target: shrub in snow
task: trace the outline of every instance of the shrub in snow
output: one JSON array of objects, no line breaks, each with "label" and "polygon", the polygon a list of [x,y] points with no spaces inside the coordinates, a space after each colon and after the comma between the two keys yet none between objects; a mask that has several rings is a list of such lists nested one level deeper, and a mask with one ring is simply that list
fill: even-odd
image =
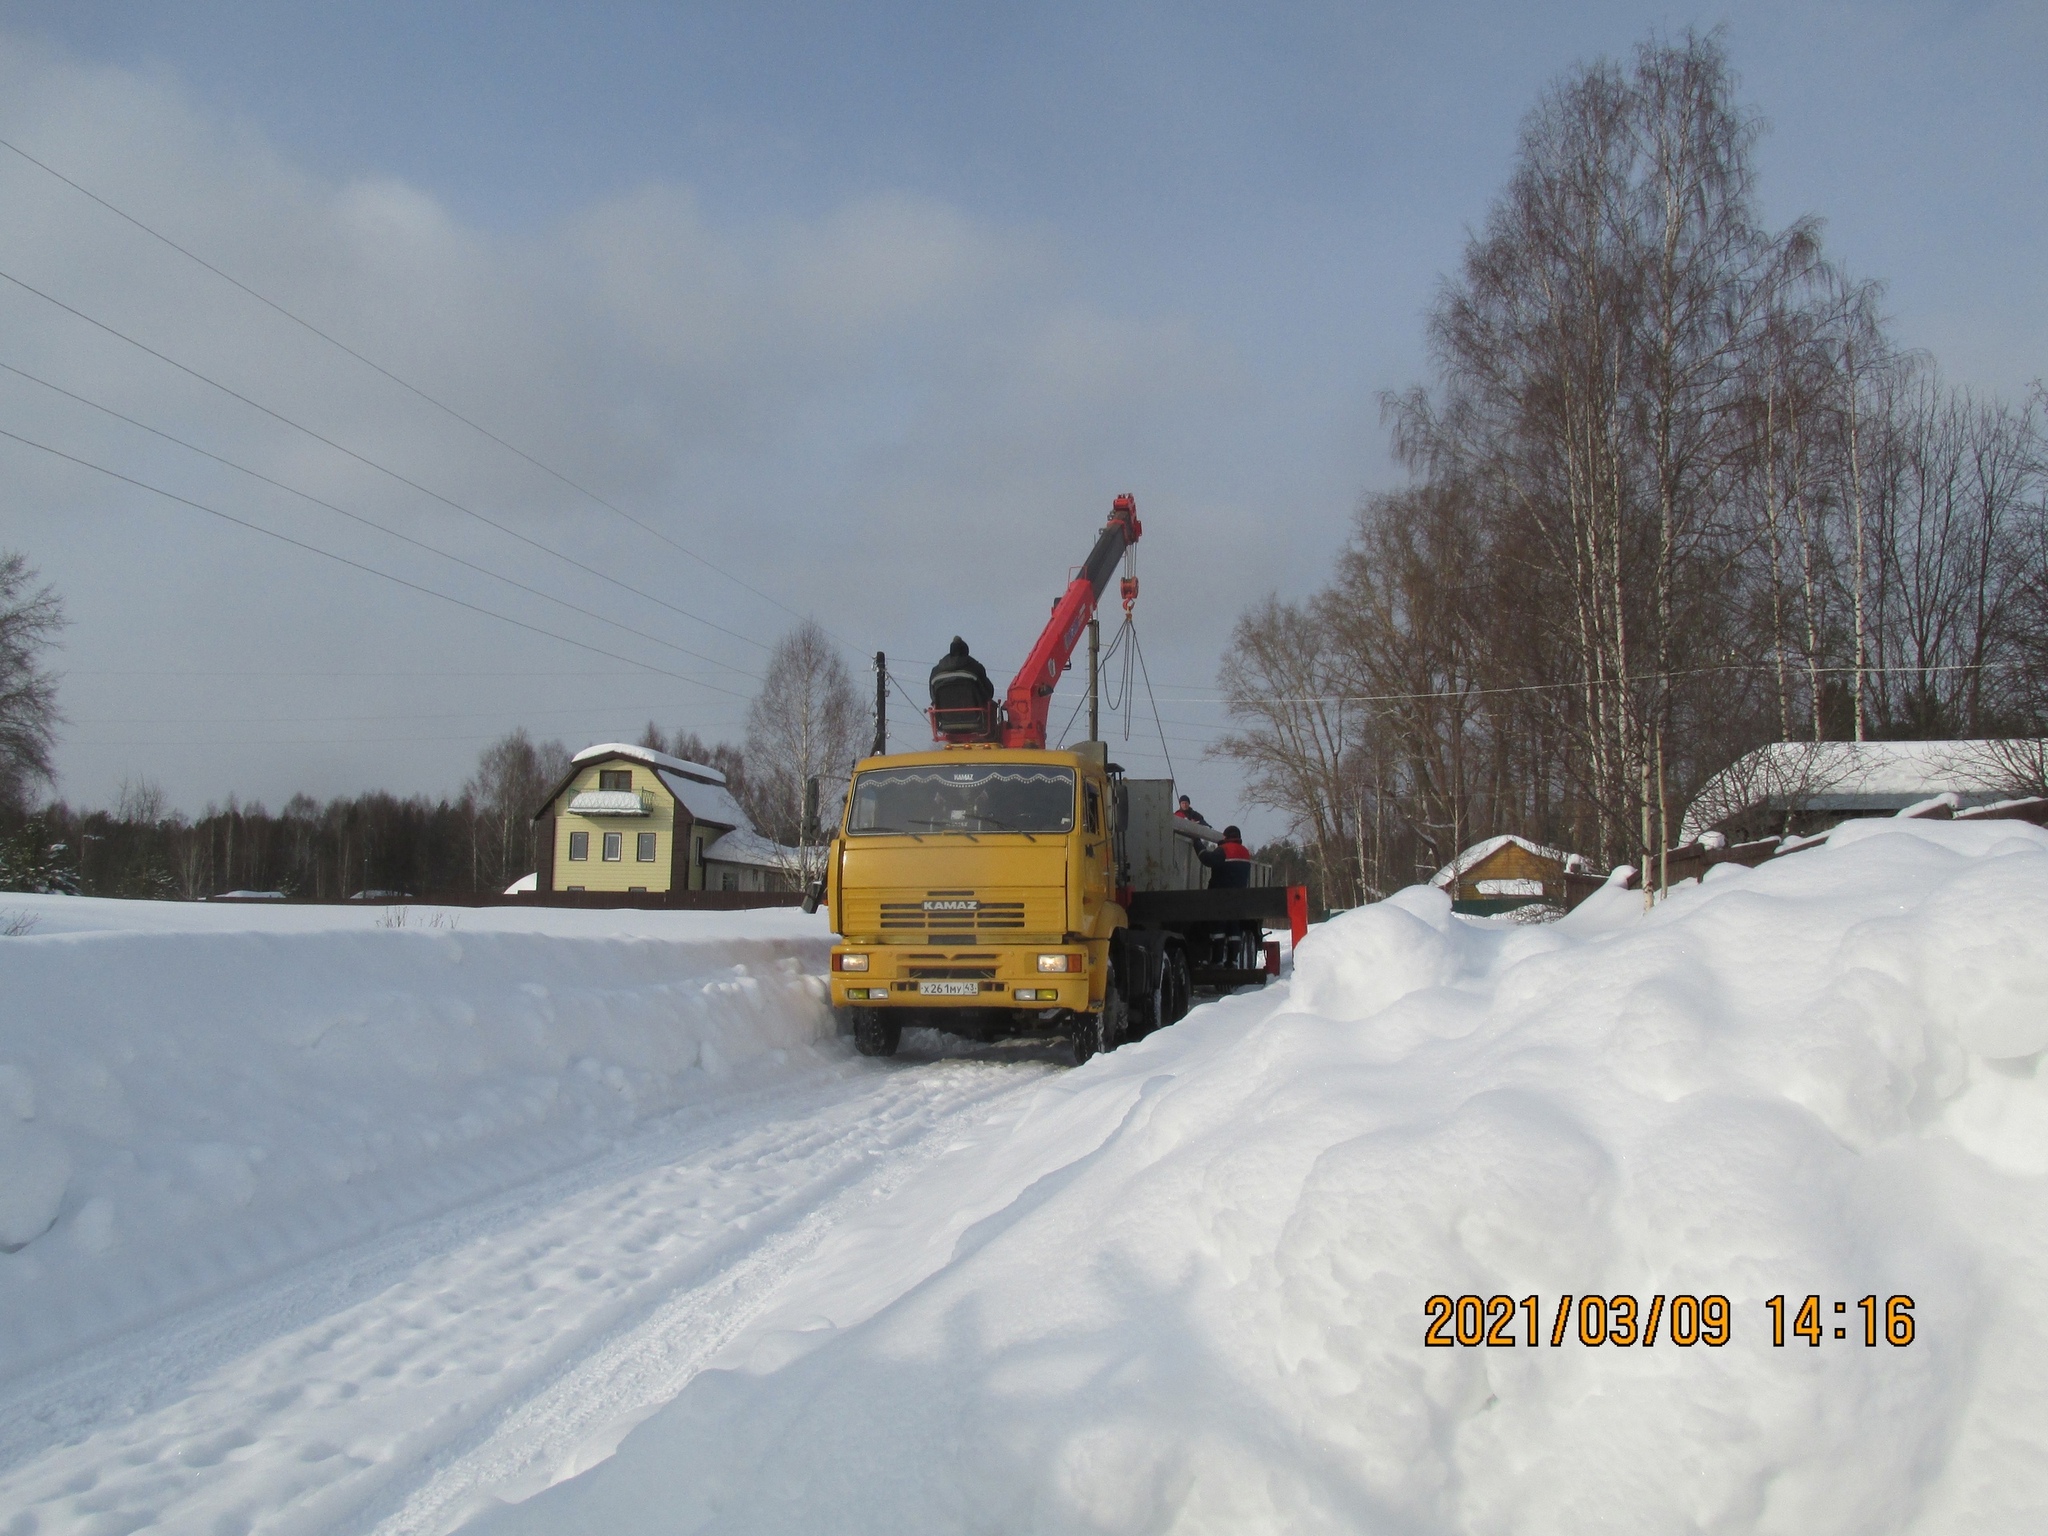
[{"label": "shrub in snow", "polygon": [[0,1252],[15,1253],[50,1229],[57,1217],[72,1174],[72,1164],[60,1140],[36,1127],[0,1118]]}]

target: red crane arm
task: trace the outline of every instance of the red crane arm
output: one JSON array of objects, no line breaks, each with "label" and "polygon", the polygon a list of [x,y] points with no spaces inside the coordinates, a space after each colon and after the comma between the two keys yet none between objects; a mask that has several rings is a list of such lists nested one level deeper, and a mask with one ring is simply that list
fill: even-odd
[{"label": "red crane arm", "polygon": [[1126,549],[1137,542],[1143,532],[1132,494],[1117,496],[1111,512],[1084,566],[1054,607],[1050,619],[1011,684],[1006,697],[1002,739],[1005,747],[1044,748],[1051,696]]}]

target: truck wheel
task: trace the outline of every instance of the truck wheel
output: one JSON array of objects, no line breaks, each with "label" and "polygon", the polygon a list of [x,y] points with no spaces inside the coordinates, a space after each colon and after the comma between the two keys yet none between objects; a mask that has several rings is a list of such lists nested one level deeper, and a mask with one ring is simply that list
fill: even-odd
[{"label": "truck wheel", "polygon": [[1098,1013],[1078,1019],[1073,1034],[1073,1063],[1078,1067],[1096,1054],[1113,1051],[1127,1039],[1128,1009],[1122,992],[1113,973],[1106,983],[1103,1005]]},{"label": "truck wheel", "polygon": [[854,1040],[856,1051],[863,1056],[893,1056],[900,1046],[901,1024],[885,1017],[880,1009],[867,1008],[856,1011],[854,1022]]},{"label": "truck wheel", "polygon": [[1185,950],[1177,946],[1168,951],[1164,971],[1165,1011],[1163,1018],[1166,1023],[1176,1023],[1188,1013],[1192,1000],[1192,982]]},{"label": "truck wheel", "polygon": [[1133,1041],[1144,1038],[1173,1020],[1170,1011],[1172,996],[1168,965],[1162,963],[1158,979],[1147,993],[1136,997],[1127,1011],[1127,1039]]}]

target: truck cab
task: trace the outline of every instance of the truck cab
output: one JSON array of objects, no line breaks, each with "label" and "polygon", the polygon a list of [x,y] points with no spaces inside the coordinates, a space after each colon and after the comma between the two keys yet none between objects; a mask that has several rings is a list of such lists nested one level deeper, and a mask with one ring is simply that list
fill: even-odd
[{"label": "truck cab", "polygon": [[1129,924],[1117,885],[1116,801],[1103,745],[1084,743],[1074,750],[1018,749],[982,743],[864,760],[857,763],[826,867],[826,896],[839,942],[831,955],[832,1002],[852,1015],[856,1043],[866,1054],[892,1054],[903,1024],[926,1024],[977,1039],[1077,1032],[1077,1055],[1113,1046],[1129,1033],[1129,984],[1119,987],[1119,937]]},{"label": "truck cab", "polygon": [[1095,699],[1095,610],[1120,560],[1126,621],[1139,590],[1129,553],[1142,534],[1134,496],[1118,495],[1085,563],[1071,579],[998,709],[984,671],[956,636],[957,665],[932,672],[932,750],[862,759],[855,766],[822,880],[806,898],[806,911],[826,900],[839,942],[831,952],[831,996],[864,1055],[894,1055],[905,1024],[925,1025],[984,1041],[1022,1034],[1066,1034],[1078,1063],[1184,1016],[1195,987],[1257,983],[1278,969],[1278,946],[1263,943],[1264,923],[1306,924],[1305,890],[1208,889],[1190,839],[1221,840],[1223,834],[1170,818],[1171,780],[1127,781],[1096,738],[1068,750],[1046,748],[1049,702],[1084,630],[1090,635],[1090,699]]}]

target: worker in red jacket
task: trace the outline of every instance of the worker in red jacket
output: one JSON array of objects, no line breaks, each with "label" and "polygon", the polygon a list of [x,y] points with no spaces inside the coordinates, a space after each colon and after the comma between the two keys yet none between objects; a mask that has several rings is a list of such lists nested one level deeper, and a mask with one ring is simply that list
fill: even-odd
[{"label": "worker in red jacket", "polygon": [[1252,868],[1252,854],[1242,842],[1239,827],[1232,825],[1224,828],[1224,841],[1214,849],[1198,850],[1198,857],[1211,871],[1209,885],[1211,889],[1237,889],[1250,887]]}]

